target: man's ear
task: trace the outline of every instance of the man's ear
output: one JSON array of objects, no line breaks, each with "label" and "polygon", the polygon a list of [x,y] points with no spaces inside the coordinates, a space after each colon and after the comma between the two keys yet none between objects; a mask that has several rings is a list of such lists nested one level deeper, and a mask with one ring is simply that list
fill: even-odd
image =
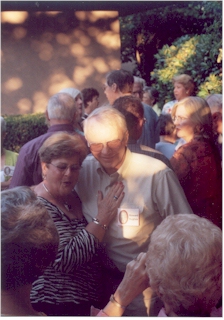
[{"label": "man's ear", "polygon": [[118,88],[117,84],[115,83],[113,83],[111,87],[114,93],[115,92],[116,92]]},{"label": "man's ear", "polygon": [[127,146],[129,137],[129,134],[128,129],[125,133],[124,139],[125,143],[126,147]]}]

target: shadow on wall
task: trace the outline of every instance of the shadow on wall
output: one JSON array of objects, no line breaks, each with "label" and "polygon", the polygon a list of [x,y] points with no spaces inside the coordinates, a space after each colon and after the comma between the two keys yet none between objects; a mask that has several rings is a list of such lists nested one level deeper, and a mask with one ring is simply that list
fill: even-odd
[{"label": "shadow on wall", "polygon": [[1,12],[1,28],[2,44],[1,48],[2,68],[2,91],[1,114],[19,114],[44,112],[49,98],[63,88],[68,87],[75,87],[81,90],[86,87],[92,86],[100,92],[100,104],[107,101],[102,89],[105,79],[105,74],[112,69],[119,69],[121,65],[120,58],[120,43],[118,11],[75,11],[70,12]]}]

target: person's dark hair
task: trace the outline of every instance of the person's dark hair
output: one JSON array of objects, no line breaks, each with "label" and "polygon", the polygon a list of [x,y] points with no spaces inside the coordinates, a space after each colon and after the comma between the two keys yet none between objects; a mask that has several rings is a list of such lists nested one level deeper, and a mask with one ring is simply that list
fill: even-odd
[{"label": "person's dark hair", "polygon": [[97,96],[98,98],[99,96],[99,92],[94,88],[85,88],[81,91],[83,99],[84,107],[87,107],[87,103],[91,101],[92,101],[93,97]]},{"label": "person's dark hair", "polygon": [[144,110],[141,102],[138,98],[131,96],[124,96],[115,100],[113,107],[122,113],[125,117],[130,138],[134,137],[135,129],[137,127],[139,120],[144,118]]},{"label": "person's dark hair", "polygon": [[43,272],[50,263],[54,261],[58,250],[59,238],[57,230],[54,223],[45,206],[41,203],[29,187],[17,187],[12,189],[6,190],[1,192],[1,252],[2,256],[1,263],[1,286],[3,290],[7,290],[14,289],[18,287],[33,283]]},{"label": "person's dark hair", "polygon": [[152,99],[153,98],[154,100],[154,104],[156,104],[159,100],[159,94],[158,90],[153,87],[149,87],[147,86],[145,87],[144,87],[143,91],[146,92],[148,92]]},{"label": "person's dark hair", "polygon": [[132,94],[132,90],[134,81],[134,77],[133,76],[130,72],[126,70],[121,69],[119,70],[114,70],[107,74],[106,79],[108,86],[112,86],[115,83],[120,91],[123,93],[128,93]]},{"label": "person's dark hair", "polygon": [[65,132],[58,132],[48,137],[40,148],[38,153],[41,161],[48,164],[52,162],[53,159],[56,159],[64,157],[66,158],[69,157],[73,157],[74,155],[78,155],[80,164],[80,166],[88,153],[88,150],[86,145],[82,138],[79,135],[75,134],[69,134]]},{"label": "person's dark hair", "polygon": [[172,118],[170,114],[160,114],[159,118],[158,119],[157,126],[159,134],[159,135],[163,136],[167,135],[171,135],[175,129],[175,126],[173,122]]}]

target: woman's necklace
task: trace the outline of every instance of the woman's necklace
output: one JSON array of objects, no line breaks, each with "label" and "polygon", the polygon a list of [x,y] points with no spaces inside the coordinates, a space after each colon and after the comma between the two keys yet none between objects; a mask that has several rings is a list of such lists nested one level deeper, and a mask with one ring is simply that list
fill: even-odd
[{"label": "woman's necklace", "polygon": [[[63,202],[64,207],[69,211],[72,209],[72,206],[66,202]],[[52,197],[54,199],[57,201],[57,200],[51,193],[45,185],[43,181],[42,184],[46,192],[48,192]]]}]

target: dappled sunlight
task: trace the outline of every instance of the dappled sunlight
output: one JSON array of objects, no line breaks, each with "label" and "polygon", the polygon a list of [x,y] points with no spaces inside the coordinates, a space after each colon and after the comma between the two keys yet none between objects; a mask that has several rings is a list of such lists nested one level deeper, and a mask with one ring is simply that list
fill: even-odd
[{"label": "dappled sunlight", "polygon": [[121,66],[121,64],[120,59],[117,59],[113,57],[115,56],[111,56],[111,57],[108,61],[108,67],[109,65],[108,71],[111,70],[115,70],[120,68]]},{"label": "dappled sunlight", "polygon": [[44,32],[41,36],[41,38],[40,36],[41,41],[48,42],[52,41],[54,38],[54,34],[51,32]]},{"label": "dappled sunlight", "polygon": [[24,11],[4,11],[6,12],[1,12],[1,23],[5,23],[18,24],[24,23],[25,21],[28,17],[28,12]]},{"label": "dappled sunlight", "polygon": [[[44,14],[47,16],[51,16],[49,17],[53,16],[56,16],[62,12],[60,11],[45,11]],[[38,16],[41,15],[43,15],[43,13],[42,11],[38,11],[34,13]]]},{"label": "dappled sunlight", "polygon": [[120,25],[118,20],[115,21],[110,24],[111,31],[112,30],[114,32],[119,34],[120,30]]},{"label": "dappled sunlight", "polygon": [[96,72],[105,73],[109,71],[108,69],[108,65],[106,64],[104,59],[100,57],[97,58],[93,60],[93,64],[94,68],[98,71]]},{"label": "dappled sunlight", "polygon": [[59,44],[64,45],[69,45],[71,42],[71,40],[69,36],[64,33],[60,33],[56,35],[56,40]]},{"label": "dappled sunlight", "polygon": [[74,37],[78,39],[80,43],[84,46],[86,46],[90,45],[91,41],[91,39],[85,35],[87,34],[85,33],[81,30],[77,30],[76,28],[73,33]]},{"label": "dappled sunlight", "polygon": [[77,18],[81,21],[89,20],[91,22],[95,22],[100,19],[116,18],[117,16],[117,11],[82,11],[78,11],[74,13],[76,18]]},{"label": "dappled sunlight", "polygon": [[39,50],[40,48],[39,56],[41,60],[48,61],[52,58],[53,53],[54,49],[53,51],[53,46],[51,44],[47,43],[41,43],[40,47]]},{"label": "dappled sunlight", "polygon": [[44,61],[48,61],[52,58],[53,52],[54,50],[52,45],[46,42],[43,42],[35,40],[31,40],[31,47],[34,51],[38,52],[39,58]]},{"label": "dappled sunlight", "polygon": [[116,49],[120,48],[120,38],[118,34],[114,34],[114,32],[108,31],[106,32],[98,32],[96,39],[98,43],[104,46],[108,49]]},{"label": "dappled sunlight", "polygon": [[24,38],[27,34],[27,29],[26,29],[22,27],[15,27],[13,31],[13,37],[17,40]]},{"label": "dappled sunlight", "polygon": [[19,89],[23,86],[23,83],[21,79],[17,77],[13,77],[11,78],[4,83],[2,85],[2,92],[7,93],[9,93],[15,91]]},{"label": "dappled sunlight", "polygon": [[29,113],[31,109],[32,105],[32,101],[30,99],[26,98],[23,98],[19,100],[17,104],[18,110],[19,108],[20,114],[22,114]]},{"label": "dappled sunlight", "polygon": [[90,27],[86,29],[88,34],[92,37],[96,37],[98,34],[99,33],[99,29],[98,29],[95,27]]},{"label": "dappled sunlight", "polygon": [[75,67],[73,74],[73,78],[75,83],[80,87],[84,85],[87,78],[91,75],[93,71],[93,68],[90,64],[87,68],[87,66],[83,67],[79,66]]},{"label": "dappled sunlight", "polygon": [[35,92],[33,96],[33,113],[41,113],[46,111],[46,107],[48,102],[48,96],[44,93],[40,91],[36,92]]},{"label": "dappled sunlight", "polygon": [[75,57],[82,57],[85,53],[85,49],[82,45],[78,43],[75,43],[71,45],[70,48],[71,54]]},{"label": "dappled sunlight", "polygon": [[[87,11],[74,12],[73,18],[69,12],[42,12],[17,12],[15,13],[3,12],[1,61],[2,65],[2,109],[5,114],[22,114],[29,113],[44,112],[48,101],[50,97],[64,88],[69,87],[74,87],[81,90],[85,87],[94,87],[100,92],[100,103],[103,103],[106,98],[103,92],[103,85],[106,73],[113,69],[119,69],[121,66],[120,55],[120,45],[118,12],[114,11],[99,11],[95,12]],[[4,22],[11,22],[4,26]],[[14,25],[19,22],[22,25]],[[15,18],[11,23],[12,16]],[[9,94],[13,91],[13,95]]]},{"label": "dappled sunlight", "polygon": [[74,87],[74,82],[70,80],[63,70],[58,70],[55,74],[51,75],[49,80],[48,91],[49,95],[51,96],[58,92],[62,89],[68,87]]}]

